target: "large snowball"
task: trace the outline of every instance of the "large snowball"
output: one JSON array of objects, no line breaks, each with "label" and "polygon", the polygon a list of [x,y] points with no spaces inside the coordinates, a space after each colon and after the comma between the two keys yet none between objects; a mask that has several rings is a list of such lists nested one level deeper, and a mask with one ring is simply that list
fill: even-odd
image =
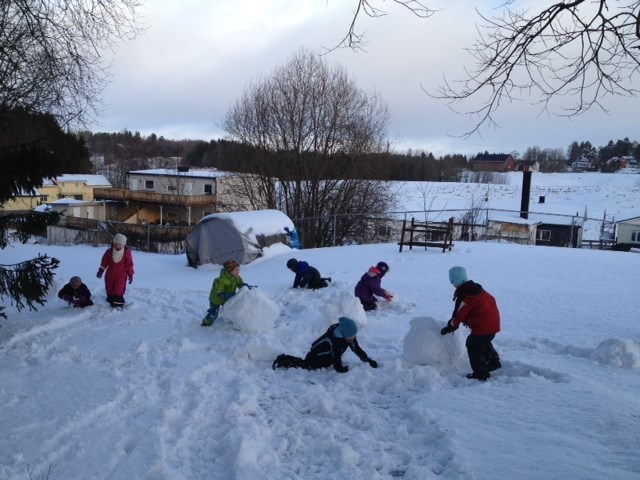
[{"label": "large snowball", "polygon": [[333,289],[325,289],[331,296],[324,306],[324,312],[328,320],[329,324],[337,323],[340,317],[348,317],[354,320],[359,327],[364,327],[367,323],[367,317],[360,302],[354,294],[348,291]]},{"label": "large snowball", "polygon": [[234,328],[247,333],[263,333],[272,329],[276,319],[279,315],[279,309],[273,301],[269,298],[258,288],[249,289],[243,286],[230,300],[225,303],[220,312],[220,316],[231,322]]},{"label": "large snowball", "polygon": [[464,355],[466,351],[464,345],[464,334],[459,331],[443,336],[440,333],[441,328],[446,324],[439,322],[430,317],[415,317],[410,322],[410,330],[404,340],[404,354],[405,360],[413,364],[421,365],[440,366],[446,366],[459,361]]}]

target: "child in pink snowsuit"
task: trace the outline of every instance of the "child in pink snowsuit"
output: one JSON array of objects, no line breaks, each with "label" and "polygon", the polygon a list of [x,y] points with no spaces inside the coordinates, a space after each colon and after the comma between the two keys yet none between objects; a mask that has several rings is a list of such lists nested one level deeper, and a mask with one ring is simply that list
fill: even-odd
[{"label": "child in pink snowsuit", "polygon": [[105,281],[105,285],[107,296],[107,301],[114,307],[119,307],[125,304],[124,295],[127,283],[132,284],[134,272],[134,267],[131,250],[125,247],[126,243],[126,237],[120,233],[114,236],[111,248],[107,249],[102,258],[100,266],[96,277],[101,278],[106,269]]}]

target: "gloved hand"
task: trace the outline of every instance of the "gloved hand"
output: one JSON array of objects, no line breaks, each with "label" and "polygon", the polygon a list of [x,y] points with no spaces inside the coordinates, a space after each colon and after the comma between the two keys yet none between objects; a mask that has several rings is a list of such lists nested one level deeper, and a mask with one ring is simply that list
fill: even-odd
[{"label": "gloved hand", "polygon": [[441,335],[445,335],[451,333],[453,333],[459,327],[455,327],[453,324],[453,320],[449,320],[449,321],[446,326],[441,329]]},{"label": "gloved hand", "polygon": [[337,372],[341,373],[345,373],[348,372],[349,368],[346,366],[339,366],[341,367],[336,366],[335,368]]},{"label": "gloved hand", "polygon": [[375,360],[371,359],[368,360],[369,365],[373,368],[378,368],[378,364]]},{"label": "gloved hand", "polygon": [[384,295],[384,299],[389,302],[391,302],[393,299],[393,295],[391,293],[387,292]]},{"label": "gloved hand", "polygon": [[219,297],[225,300],[229,300],[231,298],[235,295],[235,293],[223,292],[222,292],[218,294]]},{"label": "gloved hand", "polygon": [[131,284],[132,284],[133,280],[133,276],[132,275],[128,277],[128,283]]},{"label": "gloved hand", "polygon": [[97,278],[102,278],[102,277],[104,270],[105,269],[100,268],[97,273],[97,275],[96,273]]},{"label": "gloved hand", "polygon": [[250,289],[258,287],[254,285],[250,285],[246,283],[244,283],[240,286],[244,287],[248,287],[246,288]]}]

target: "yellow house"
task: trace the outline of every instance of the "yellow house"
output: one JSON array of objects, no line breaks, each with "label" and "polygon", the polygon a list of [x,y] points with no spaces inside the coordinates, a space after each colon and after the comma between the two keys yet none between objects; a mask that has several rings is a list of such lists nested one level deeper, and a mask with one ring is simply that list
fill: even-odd
[{"label": "yellow house", "polygon": [[13,199],[6,202],[0,206],[0,212],[9,213],[13,213],[30,211],[42,204],[50,203],[63,198],[71,199],[88,202],[92,202],[94,199],[93,188],[111,188],[110,182],[102,175],[78,174],[65,174],[51,179],[46,179],[40,187],[32,194],[27,193],[17,196]]},{"label": "yellow house", "polygon": [[14,198],[7,201],[4,204],[0,205],[0,215],[12,213],[22,213],[31,211],[42,203],[40,198],[40,194],[38,188],[32,193],[22,192]]}]

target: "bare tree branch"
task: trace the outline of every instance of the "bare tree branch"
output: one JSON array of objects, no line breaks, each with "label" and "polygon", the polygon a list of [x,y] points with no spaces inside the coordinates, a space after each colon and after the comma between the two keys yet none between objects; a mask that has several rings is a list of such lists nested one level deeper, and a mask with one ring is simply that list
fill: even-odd
[{"label": "bare tree branch", "polygon": [[[474,127],[462,136],[479,132],[480,127],[487,125],[497,126],[493,115],[502,104],[533,96],[541,112],[550,112],[568,116],[579,115],[596,106],[605,110],[602,99],[611,95],[635,96],[639,93],[633,82],[640,71],[640,1],[575,0],[571,2],[559,2],[533,15],[528,12],[519,12],[505,7],[501,16],[491,18],[478,13],[485,24],[479,29],[479,37],[475,45],[468,50],[475,59],[475,68],[467,71],[465,79],[451,83],[445,78],[444,83],[433,97],[448,100],[452,106],[471,99],[480,99],[480,106],[464,113],[477,119]],[[551,104],[560,97],[568,99],[557,109]]]},{"label": "bare tree branch", "polygon": [[[377,18],[387,15],[387,12],[376,6],[376,0],[358,0],[347,34],[343,37],[337,45],[326,49],[325,54],[340,48],[350,48],[355,51],[364,51],[366,44],[366,37],[365,32],[358,33],[357,29],[357,22],[362,14],[372,18]],[[392,2],[400,5],[406,8],[413,14],[421,18],[429,18],[437,11],[426,7],[420,0],[392,0]]]}]

